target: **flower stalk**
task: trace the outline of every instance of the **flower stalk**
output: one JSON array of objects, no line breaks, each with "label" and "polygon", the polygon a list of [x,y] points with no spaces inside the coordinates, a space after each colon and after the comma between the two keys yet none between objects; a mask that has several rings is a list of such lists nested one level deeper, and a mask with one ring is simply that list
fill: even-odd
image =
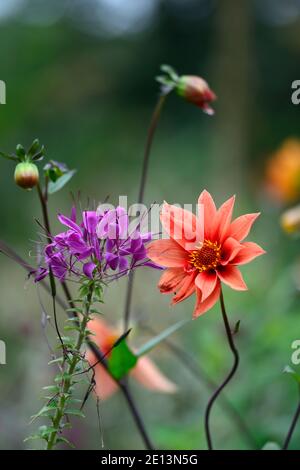
[{"label": "flower stalk", "polygon": [[76,344],[74,351],[72,351],[67,370],[65,379],[63,379],[60,385],[60,395],[57,408],[53,420],[53,431],[50,435],[47,445],[47,450],[52,450],[59,440],[58,435],[61,429],[61,422],[66,415],[68,403],[71,396],[71,388],[73,384],[73,376],[80,361],[82,362],[81,349],[87,338],[87,324],[90,318],[89,315],[91,307],[93,291],[94,287],[92,282],[88,293],[83,302],[83,314],[80,322],[78,338]]},{"label": "flower stalk", "polygon": [[[167,97],[167,93],[162,93],[159,97],[153,112],[148,131],[146,141],[143,160],[142,169],[139,187],[138,200],[138,204],[143,204],[144,200],[145,190],[146,185],[151,151],[155,134],[161,114],[164,105]],[[130,320],[131,309],[133,288],[134,280],[134,270],[129,275],[126,294],[124,314],[124,332],[129,328]]]},{"label": "flower stalk", "polygon": [[239,355],[234,343],[233,336],[227,315],[225,307],[224,298],[223,293],[221,288],[220,298],[220,302],[222,315],[229,345],[234,357],[234,362],[232,367],[229,373],[225,379],[212,395],[206,408],[205,417],[205,432],[207,441],[208,449],[213,451],[213,446],[210,428],[210,414],[213,406],[218,397],[222,391],[231,380],[233,377],[238,367],[239,363]]},{"label": "flower stalk", "polygon": [[282,450],[288,450],[289,445],[294,432],[299,418],[300,418],[300,398],[295,412],[289,429],[283,445]]}]

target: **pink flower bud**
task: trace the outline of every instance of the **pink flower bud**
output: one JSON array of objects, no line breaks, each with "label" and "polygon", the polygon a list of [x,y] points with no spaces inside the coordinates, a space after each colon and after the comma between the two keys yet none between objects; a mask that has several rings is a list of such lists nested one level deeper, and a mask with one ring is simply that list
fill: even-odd
[{"label": "pink flower bud", "polygon": [[37,167],[34,163],[28,162],[21,162],[16,166],[14,176],[15,181],[17,185],[25,189],[31,189],[35,186],[36,186],[39,180],[39,172]]},{"label": "pink flower bud", "polygon": [[189,75],[182,75],[178,80],[176,88],[177,93],[188,101],[194,104],[199,107],[205,112],[210,115],[214,114],[214,110],[210,107],[210,103],[216,99],[216,95],[209,87],[208,83],[203,79],[201,77]]}]

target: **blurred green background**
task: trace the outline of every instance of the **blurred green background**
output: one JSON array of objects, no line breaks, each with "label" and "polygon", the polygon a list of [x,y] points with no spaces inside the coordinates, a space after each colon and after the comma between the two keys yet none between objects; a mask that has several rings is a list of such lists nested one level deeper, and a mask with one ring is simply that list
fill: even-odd
[{"label": "blurred green background", "polygon": [[[52,0],[0,0],[0,77],[7,85],[7,105],[0,105],[0,149],[10,153],[18,142],[28,146],[36,136],[45,144],[49,158],[65,162],[79,171],[67,188],[50,199],[52,226],[57,229],[56,212],[69,212],[71,204],[70,191],[80,189],[83,200],[101,201],[108,195],[113,203],[122,195],[128,195],[130,202],[135,202],[148,123],[159,92],[158,84],[153,81],[161,63],[170,63],[181,73],[198,74],[206,78],[218,97],[215,117],[208,117],[195,107],[171,95],[164,110],[153,148],[146,197],[147,202],[193,203],[204,188],[212,192],[218,204],[234,193],[238,194],[235,215],[261,210],[262,214],[250,236],[267,250],[267,255],[242,269],[249,288],[249,292],[239,293],[225,289],[225,299],[231,323],[242,320],[237,342],[241,358],[239,372],[225,393],[251,431],[260,449],[268,440],[283,443],[298,399],[296,383],[282,370],[291,362],[291,342],[300,338],[299,303],[300,269],[298,263],[299,241],[282,233],[279,217],[283,207],[269,198],[264,190],[264,170],[266,159],[287,137],[300,135],[299,124],[300,108],[291,103],[291,82],[299,78],[299,55],[300,1],[261,0],[242,2],[238,0]],[[199,381],[163,344],[150,356],[179,388],[178,393],[168,396],[147,391],[132,383],[133,391],[149,433],[158,449],[206,449],[203,423],[204,409],[211,392],[205,373],[219,384],[231,366],[232,358],[225,338],[219,308],[217,304],[213,310],[186,326],[172,337],[172,342],[189,354],[205,375]],[[1,254],[0,287],[0,338],[7,344],[7,365],[0,366],[0,449],[18,449],[32,446],[22,441],[38,424],[28,425],[29,417],[41,407],[41,387],[50,383],[54,371],[48,366],[49,352],[41,329],[41,311],[36,288],[19,267]],[[35,191],[24,192],[13,184],[13,165],[5,160],[0,162],[1,237],[34,264],[34,247],[39,229],[34,219],[41,216]],[[169,298],[160,295],[156,287],[160,273],[144,270],[138,277],[134,292],[133,316],[140,321],[132,342],[140,346],[149,336],[142,324],[158,331],[191,316],[194,298],[170,309]],[[100,404],[105,449],[144,448],[121,394]],[[220,400],[212,414],[212,430],[216,448],[249,449],[249,443]],[[87,418],[76,423],[72,438],[81,449],[100,449],[100,438],[95,410],[95,400],[91,397],[87,406]],[[121,320],[126,283],[124,279],[108,290],[104,309],[108,320],[116,324]],[[290,447],[300,449],[300,424]],[[44,308],[51,313],[47,298],[41,290]],[[50,342],[54,340],[52,332],[47,330]]]}]

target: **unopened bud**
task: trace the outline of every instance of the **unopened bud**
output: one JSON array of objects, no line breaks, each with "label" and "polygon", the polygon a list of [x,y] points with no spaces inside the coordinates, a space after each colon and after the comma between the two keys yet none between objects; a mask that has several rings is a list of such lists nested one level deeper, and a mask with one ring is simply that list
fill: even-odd
[{"label": "unopened bud", "polygon": [[208,83],[203,79],[201,77],[189,75],[184,75],[178,78],[176,89],[177,93],[188,101],[194,104],[199,107],[205,112],[210,115],[214,114],[214,110],[211,108],[210,103],[216,99],[216,95],[209,87]]},{"label": "unopened bud", "polygon": [[21,162],[16,166],[14,176],[15,181],[17,185],[25,189],[31,189],[36,186],[39,180],[39,172],[37,167],[34,163],[28,162]]},{"label": "unopened bud", "polygon": [[300,233],[300,206],[296,206],[296,207],[289,209],[282,214],[281,219],[281,225],[283,229],[286,233]]}]

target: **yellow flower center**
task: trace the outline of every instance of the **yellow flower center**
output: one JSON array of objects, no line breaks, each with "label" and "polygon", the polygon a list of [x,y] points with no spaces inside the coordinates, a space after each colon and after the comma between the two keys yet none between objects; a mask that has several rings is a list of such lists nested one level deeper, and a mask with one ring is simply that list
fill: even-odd
[{"label": "yellow flower center", "polygon": [[221,245],[216,242],[212,242],[209,240],[204,240],[204,242],[200,244],[199,248],[198,248],[189,253],[189,261],[192,266],[200,272],[206,271],[211,269],[215,269],[219,264],[221,257]]}]

